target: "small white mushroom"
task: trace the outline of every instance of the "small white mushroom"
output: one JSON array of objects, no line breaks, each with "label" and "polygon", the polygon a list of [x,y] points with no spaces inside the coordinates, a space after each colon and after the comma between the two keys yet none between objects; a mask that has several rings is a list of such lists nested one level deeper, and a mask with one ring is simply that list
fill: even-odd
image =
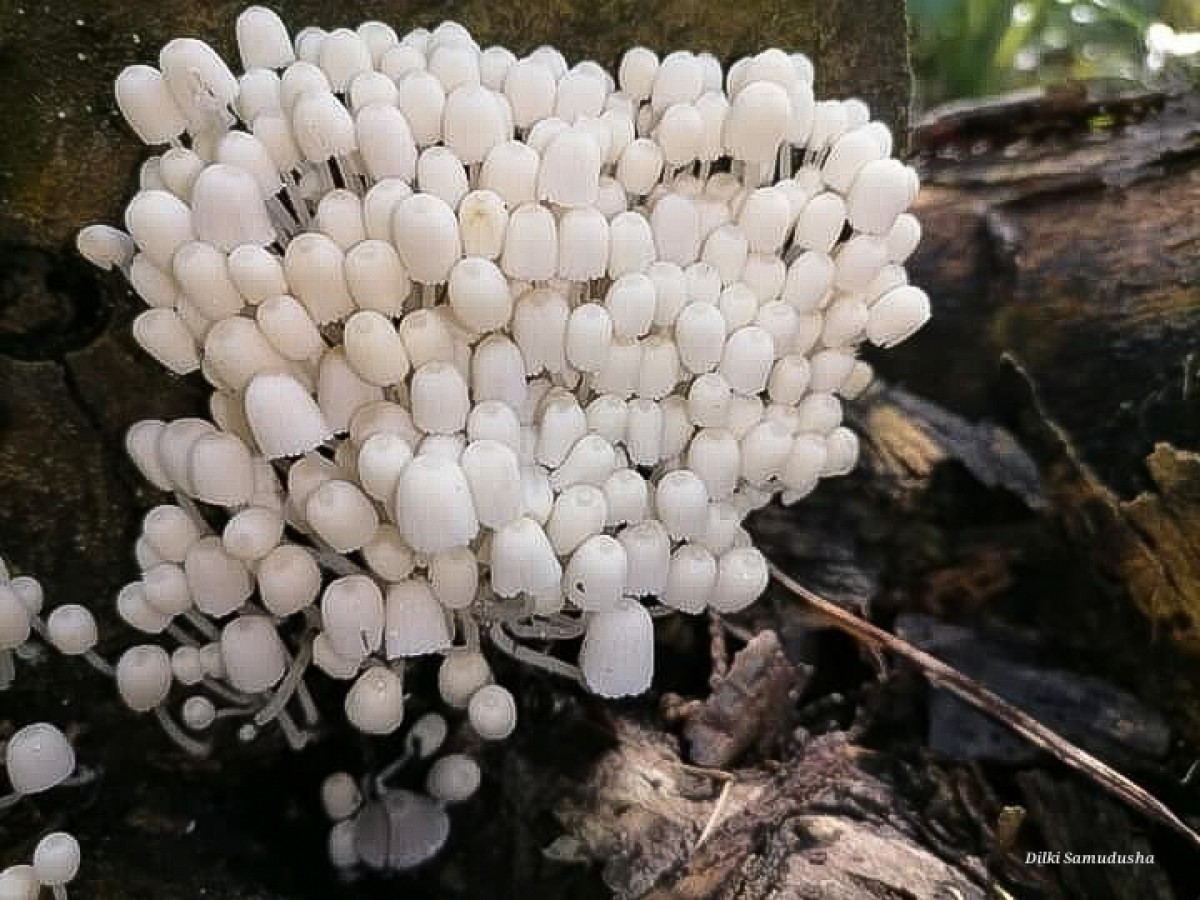
[{"label": "small white mushroom", "polygon": [[580,665],[588,688],[600,696],[615,698],[642,694],[650,687],[654,669],[654,640],[652,619],[644,607],[636,601],[624,599],[611,609],[593,614],[589,619],[580,656]]},{"label": "small white mushroom", "polygon": [[70,742],[58,728],[48,722],[39,722],[24,726],[11,736],[5,746],[5,767],[9,781],[16,793],[20,795],[30,795],[40,793],[56,786],[66,780],[75,771],[75,754]]}]

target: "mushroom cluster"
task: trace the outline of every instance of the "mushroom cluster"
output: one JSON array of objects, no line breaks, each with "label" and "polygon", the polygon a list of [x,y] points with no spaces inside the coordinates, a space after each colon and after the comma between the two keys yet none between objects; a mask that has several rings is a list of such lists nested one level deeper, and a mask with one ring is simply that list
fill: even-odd
[{"label": "mushroom cluster", "polygon": [[192,501],[154,511],[138,548],[145,576],[125,594],[139,624],[159,631],[179,615],[218,621],[227,674],[240,691],[262,692],[284,678],[288,651],[273,637],[278,621],[320,607],[313,658],[335,677],[386,678],[363,663],[441,653],[483,623],[504,645],[522,635],[584,636],[578,663],[587,687],[607,697],[642,693],[653,673],[652,598],[662,610],[737,612],[765,589],[768,569],[740,523],[777,493],[791,503],[855,465],[859,441],[842,423],[842,402],[866,388],[872,371],[854,352],[862,340],[890,347],[924,324],[930,304],[901,267],[921,235],[908,207],[918,189],[914,171],[890,157],[892,136],[860,100],[815,102],[808,58],[771,49],[723,68],[712,55],[630,49],[614,77],[590,60],[571,66],[550,46],[519,59],[503,47],[483,48],[456,22],[400,36],[379,21],[330,32],[306,27],[292,39],[275,13],[253,6],[237,19],[240,77],[203,41],[177,38],[162,49],[158,67],[130,66],[116,80],[117,102],[133,130],[149,145],[171,145],[146,163],[126,216],[127,233],[96,225],[80,233],[79,249],[97,264],[120,267],[149,307],[133,325],[139,344],[177,375],[199,370],[212,386],[212,421],[139,422],[129,433],[128,450],[149,481]]},{"label": "mushroom cluster", "polygon": [[[503,739],[515,724],[516,699],[493,681],[487,647],[572,679],[606,698],[639,695],[652,685],[656,614],[742,611],[766,589],[768,568],[742,521],[776,496],[791,504],[856,465],[859,439],[843,422],[843,405],[868,387],[873,371],[856,353],[862,342],[890,348],[926,322],[930,303],[902,268],[922,234],[908,208],[918,191],[916,173],[892,157],[892,135],[860,99],[816,101],[807,57],[773,48],[723,67],[712,54],[629,49],[614,76],[592,60],[573,65],[548,45],[519,58],[501,46],[482,47],[455,21],[401,36],[381,21],[330,31],[309,26],[291,36],[275,12],[251,6],[237,18],[240,77],[204,42],[184,37],[164,45],[157,66],[132,65],[116,79],[116,101],[134,133],[161,152],[146,160],[122,230],[99,224],[81,230],[77,247],[95,265],[121,271],[147,306],[132,327],[138,344],[175,375],[198,372],[211,386],[210,418],[141,421],[128,430],[126,448],[144,477],[175,499],[148,512],[135,550],[142,574],[118,595],[119,615],[139,632],[171,639],[130,647],[114,669],[121,695],[134,710],[153,711],[185,747],[221,716],[245,716],[244,739],[271,721],[302,747],[318,718],[304,680],[310,665],[347,684],[345,718],[364,734],[391,735],[404,721],[406,667],[437,656],[440,698],[482,739]],[[356,860],[389,859],[369,835],[415,807],[378,792],[339,837],[362,832]],[[466,765],[432,769],[426,798],[440,805],[459,795]],[[196,690],[180,707],[185,731],[163,712],[173,681]]]}]

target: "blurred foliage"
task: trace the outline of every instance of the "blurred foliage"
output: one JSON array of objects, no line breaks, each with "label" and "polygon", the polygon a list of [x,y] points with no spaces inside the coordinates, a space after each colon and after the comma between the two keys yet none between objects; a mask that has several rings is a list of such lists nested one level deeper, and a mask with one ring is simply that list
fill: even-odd
[{"label": "blurred foliage", "polygon": [[1113,79],[1137,85],[1174,86],[1199,83],[1200,72],[1200,0],[909,0],[918,109],[924,109],[949,100],[1057,83],[1070,79]]}]

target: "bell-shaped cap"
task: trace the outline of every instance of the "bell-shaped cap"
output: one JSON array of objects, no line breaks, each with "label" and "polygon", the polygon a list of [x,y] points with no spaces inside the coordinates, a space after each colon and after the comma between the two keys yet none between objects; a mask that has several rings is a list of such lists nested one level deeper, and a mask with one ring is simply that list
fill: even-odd
[{"label": "bell-shaped cap", "polygon": [[512,108],[514,125],[522,129],[528,129],[540,120],[550,117],[553,113],[557,90],[556,80],[551,71],[533,59],[528,57],[514,63],[507,71],[503,91]]},{"label": "bell-shaped cap", "polygon": [[116,101],[122,114],[132,129],[143,143],[153,146],[168,143],[176,139],[187,128],[187,120],[177,104],[159,70],[147,65],[134,65],[123,69],[116,79],[115,86]]},{"label": "bell-shaped cap", "polygon": [[378,650],[381,646],[384,626],[384,608],[383,595],[374,581],[366,576],[352,575],[336,579],[327,586],[321,600],[322,625],[332,647],[337,654],[348,659],[360,659]]},{"label": "bell-shaped cap", "polygon": [[473,332],[481,333],[500,329],[506,326],[512,313],[513,303],[508,281],[499,267],[488,259],[477,257],[466,257],[455,264],[450,274],[448,290],[449,303],[458,321]]},{"label": "bell-shaped cap", "polygon": [[316,324],[322,325],[341,320],[352,312],[355,306],[346,281],[344,268],[345,252],[329,237],[320,233],[304,233],[290,241],[285,252],[284,267],[287,279],[295,295],[305,305]]},{"label": "bell-shaped cap", "polygon": [[362,200],[355,192],[345,189],[335,189],[326,193],[319,201],[313,224],[314,228],[328,236],[344,251],[366,239]]},{"label": "bell-shaped cap", "polygon": [[615,216],[610,223],[610,250],[608,272],[610,278],[617,279],[625,275],[643,273],[657,258],[652,229],[647,219],[640,212],[626,211]]},{"label": "bell-shaped cap", "polygon": [[580,664],[588,689],[600,696],[613,698],[639,695],[650,688],[654,670],[654,637],[653,622],[647,610],[635,600],[622,599],[611,609],[590,615],[580,655]]},{"label": "bell-shaped cap", "polygon": [[478,523],[468,482],[458,462],[431,455],[418,455],[404,470],[398,484],[395,505],[400,532],[411,547],[418,553],[434,553],[469,544],[478,531]]},{"label": "bell-shaped cap", "polygon": [[141,348],[172,373],[182,375],[193,372],[200,368],[199,349],[193,336],[181,317],[173,309],[157,308],[144,311],[134,321],[132,330],[134,338]]},{"label": "bell-shaped cap", "polygon": [[700,614],[706,606],[717,579],[717,563],[712,553],[700,544],[688,543],[682,545],[672,554],[666,587],[661,599],[663,604],[689,614]]},{"label": "bell-shaped cap", "polygon": [[197,178],[192,189],[192,211],[197,237],[227,252],[242,244],[255,244],[263,246],[276,241],[276,233],[255,178],[245,170],[219,163],[207,167]]},{"label": "bell-shaped cap", "polygon": [[284,68],[295,60],[295,53],[285,25],[275,12],[262,6],[251,6],[240,12],[235,25],[237,43],[244,70],[253,68],[274,69]]},{"label": "bell-shaped cap", "polygon": [[526,281],[539,281],[552,279],[556,274],[558,249],[557,226],[553,215],[547,207],[537,204],[524,204],[512,212],[508,223],[501,260],[501,267],[510,278]]},{"label": "bell-shaped cap", "polygon": [[228,109],[237,101],[238,81],[220,55],[210,46],[201,40],[190,38],[176,38],[164,45],[159,54],[159,65],[165,82],[178,108],[188,120],[190,130],[194,133],[228,125],[231,118]]},{"label": "bell-shaped cap", "polygon": [[544,369],[554,374],[565,374],[567,370],[565,350],[565,336],[569,315],[567,299],[559,290],[547,287],[525,291],[516,304],[511,325],[511,332],[524,357],[526,373],[531,375],[539,373]]},{"label": "bell-shaped cap", "polygon": [[259,693],[272,689],[283,677],[287,668],[287,652],[272,619],[259,615],[245,615],[235,619],[223,628],[220,640],[221,654],[229,682],[237,689],[249,693]]},{"label": "bell-shaped cap", "polygon": [[662,197],[655,205],[650,218],[658,260],[685,266],[695,261],[699,255],[701,238],[700,222],[697,206],[692,198],[679,193],[672,193]]},{"label": "bell-shaped cap", "polygon": [[690,103],[676,103],[665,110],[654,131],[655,139],[661,148],[665,162],[674,169],[689,165],[701,155],[704,138],[704,122],[698,109]]},{"label": "bell-shaped cap", "polygon": [[464,430],[470,407],[469,391],[463,376],[453,364],[441,361],[431,361],[421,366],[414,372],[410,387],[413,420],[418,428],[428,433],[450,434]]},{"label": "bell-shaped cap", "polygon": [[403,721],[404,707],[404,694],[402,678],[386,666],[372,666],[360,674],[345,696],[344,707],[349,722],[362,733],[373,735],[384,735],[393,733]]},{"label": "bell-shaped cap", "polygon": [[709,600],[711,608],[718,613],[728,614],[740,611],[755,601],[766,588],[769,578],[769,572],[764,556],[755,547],[738,547],[724,552],[718,562],[717,578]]},{"label": "bell-shaped cap", "polygon": [[304,158],[311,163],[324,163],[336,157],[345,157],[355,152],[358,148],[354,119],[344,105],[328,90],[309,90],[299,96],[291,113],[292,129],[297,146]]},{"label": "bell-shaped cap", "polygon": [[423,655],[443,651],[451,645],[451,638],[446,611],[438,601],[428,582],[423,579],[407,579],[388,586],[386,598],[385,651],[388,659]]},{"label": "bell-shaped cap", "polygon": [[265,300],[256,310],[256,321],[263,334],[277,352],[286,359],[298,362],[318,360],[325,349],[326,345],[312,318],[305,307],[293,297],[286,295],[278,295]]},{"label": "bell-shaped cap", "polygon": [[358,147],[369,175],[377,181],[388,178],[395,178],[410,181],[414,178],[417,155],[416,145],[407,119],[395,106],[375,103],[365,106],[358,111],[355,120]]},{"label": "bell-shaped cap", "polygon": [[564,594],[579,608],[591,612],[610,610],[619,603],[625,592],[628,573],[628,561],[625,549],[615,538],[607,535],[593,535],[585,540],[572,554],[565,568],[563,579]]},{"label": "bell-shaped cap", "polygon": [[321,445],[332,436],[333,432],[316,402],[306,388],[292,376],[280,374],[262,374],[254,377],[246,388],[245,411],[252,433],[262,452],[269,459],[300,455]]},{"label": "bell-shaped cap", "polygon": [[495,440],[475,440],[463,451],[461,465],[469,484],[478,519],[483,526],[494,529],[501,528],[521,515],[523,508],[523,495],[519,462],[516,453],[509,447]]},{"label": "bell-shaped cap", "polygon": [[724,123],[724,144],[733,158],[754,163],[769,163],[774,161],[778,149],[785,136],[792,110],[789,95],[785,89],[772,82],[758,81],[746,85],[733,99]]},{"label": "bell-shaped cap", "polygon": [[527,398],[528,388],[525,372],[525,361],[519,348],[512,340],[500,334],[492,334],[480,341],[472,358],[471,379],[471,392],[475,405],[473,411],[479,409],[480,403],[499,402],[513,410],[519,410]]},{"label": "bell-shaped cap", "polygon": [[562,569],[552,545],[541,525],[530,517],[521,517],[498,529],[493,537],[490,562],[491,587],[501,597],[511,597],[523,592],[532,596],[542,596],[560,589]]},{"label": "bell-shaped cap", "polygon": [[930,302],[926,293],[919,288],[912,286],[901,286],[887,293],[871,306],[865,332],[869,340],[878,346],[888,348],[906,340],[924,325],[930,317]]},{"label": "bell-shaped cap", "polygon": [[688,469],[679,469],[663,475],[656,486],[655,505],[659,517],[670,535],[677,539],[696,539],[703,535],[707,522],[707,510],[709,494],[704,482],[696,473]]},{"label": "bell-shaped cap", "polygon": [[312,492],[304,506],[305,517],[312,528],[333,550],[344,554],[358,550],[371,539],[379,525],[378,515],[373,504],[356,484],[346,481],[334,479],[324,483]]},{"label": "bell-shaped cap", "polygon": [[227,433],[216,433],[201,437],[194,445],[189,458],[189,478],[195,498],[204,502],[227,507],[243,505],[249,501],[254,491],[254,470],[251,452],[237,436]]},{"label": "bell-shaped cap", "polygon": [[355,77],[365,72],[370,72],[374,66],[371,51],[365,40],[357,32],[342,28],[330,32],[321,43],[319,58],[319,65],[326,74],[334,91],[340,93],[346,93]]},{"label": "bell-shaped cap", "polygon": [[479,187],[494,192],[512,209],[524,204],[535,202],[537,181],[540,168],[540,157],[537,150],[522,141],[508,140],[493,147],[484,161],[479,174]]},{"label": "bell-shaped cap", "polygon": [[282,617],[290,615],[312,604],[321,586],[321,573],[310,552],[305,548],[292,544],[284,544],[275,548],[260,561],[256,570],[258,590],[264,606],[274,615]]},{"label": "bell-shaped cap", "polygon": [[639,46],[630,49],[624,54],[618,69],[618,80],[621,90],[637,103],[649,99],[653,90],[660,63],[657,54],[645,47]]},{"label": "bell-shaped cap", "polygon": [[95,224],[81,229],[76,237],[76,247],[80,254],[91,263],[101,269],[110,270],[115,267],[124,271],[130,266],[137,250],[136,245],[130,235],[109,225]]},{"label": "bell-shaped cap", "polygon": [[413,281],[424,284],[440,284],[447,280],[451,270],[462,254],[458,223],[455,213],[445,201],[431,194],[417,193],[403,200],[397,205],[393,220],[393,238],[401,259]]},{"label": "bell-shaped cap", "polygon": [[463,163],[473,165],[483,162],[493,148],[511,138],[511,129],[507,121],[501,100],[490,90],[476,83],[458,86],[448,94],[443,115],[443,139],[447,147],[454,152]]},{"label": "bell-shaped cap", "polygon": [[347,362],[363,380],[373,385],[385,387],[398,383],[408,374],[409,365],[403,344],[390,319],[379,312],[366,310],[356,313],[347,320],[344,330],[344,344]]},{"label": "bell-shaped cap", "polygon": [[162,271],[169,272],[172,268],[172,260],[177,249],[184,244],[195,239],[192,210],[176,196],[164,190],[142,190],[137,193],[125,209],[125,227],[143,253]]},{"label": "bell-shaped cap", "polygon": [[48,722],[35,722],[20,729],[8,739],[5,749],[5,767],[8,778],[15,792],[22,795],[37,794],[54,787],[68,778],[75,771],[75,754],[70,742],[58,728]]},{"label": "bell-shaped cap", "polygon": [[538,182],[538,198],[568,208],[584,208],[594,205],[598,197],[599,180],[605,154],[603,148],[589,130],[581,126],[563,130],[549,144],[542,159]]},{"label": "bell-shaped cap", "polygon": [[163,648],[155,644],[132,646],[122,654],[115,668],[116,683],[121,698],[129,708],[136,712],[148,711],[160,705],[167,697],[172,681],[172,670],[169,656]]},{"label": "bell-shaped cap", "polygon": [[899,215],[904,212],[915,198],[915,182],[908,167],[896,159],[882,159],[868,163],[862,168],[849,191],[846,201],[847,217],[856,230],[872,234],[885,235],[891,228]]},{"label": "bell-shaped cap", "polygon": [[229,254],[227,265],[229,277],[234,285],[248,303],[256,306],[272,297],[287,294],[289,289],[280,257],[257,245],[241,245]]},{"label": "bell-shaped cap", "polygon": [[463,197],[458,206],[459,228],[465,256],[494,260],[502,254],[509,216],[505,201],[495,191],[484,189],[470,192]]},{"label": "bell-shaped cap", "polygon": [[220,538],[210,534],[198,540],[189,551],[184,563],[184,568],[192,601],[201,612],[212,617],[222,617],[241,607],[253,592],[253,580],[244,563],[233,557],[226,551]]},{"label": "bell-shaped cap", "polygon": [[[372,311],[389,318],[398,317],[411,290],[411,282],[407,272],[390,240],[390,213],[389,222],[385,227],[383,239],[372,237],[357,244],[347,252],[344,262],[344,274],[353,300],[359,309]],[[368,219],[368,236],[373,233]]]},{"label": "bell-shaped cap", "polygon": [[649,194],[657,184],[662,174],[664,165],[664,157],[662,149],[656,142],[646,138],[638,138],[627,145],[618,161],[616,177],[630,195],[643,196]]}]

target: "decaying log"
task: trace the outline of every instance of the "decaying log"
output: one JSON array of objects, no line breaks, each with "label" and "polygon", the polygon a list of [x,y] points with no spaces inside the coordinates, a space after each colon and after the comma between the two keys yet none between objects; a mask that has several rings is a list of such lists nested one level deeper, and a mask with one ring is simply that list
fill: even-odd
[{"label": "decaying log", "polygon": [[775,900],[869,900],[873,898],[958,896],[975,900],[985,898],[987,878],[981,859],[965,856],[951,843],[932,840],[917,809],[916,790],[906,794],[905,778],[889,768],[892,763],[854,746],[838,734],[813,739],[770,774],[760,769],[728,774],[686,766],[660,732],[627,718],[615,722],[617,744],[596,762],[589,779],[586,803],[580,805],[577,785],[550,783],[546,789],[568,791],[553,812],[572,838],[560,842],[551,852],[569,851],[578,861],[600,861],[605,881],[615,897],[675,900],[771,898]]}]

